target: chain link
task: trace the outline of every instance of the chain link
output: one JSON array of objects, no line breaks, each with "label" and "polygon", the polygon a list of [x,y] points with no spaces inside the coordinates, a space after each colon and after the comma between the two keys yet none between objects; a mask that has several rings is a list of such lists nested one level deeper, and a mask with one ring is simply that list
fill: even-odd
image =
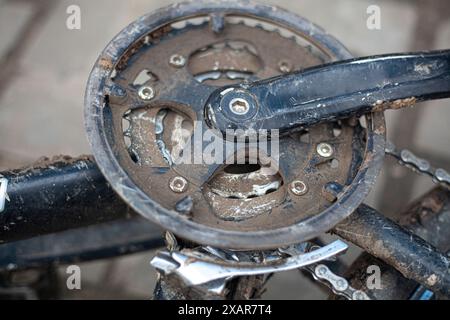
[{"label": "chain link", "polygon": [[417,156],[407,149],[399,150],[392,142],[388,141],[385,150],[387,154],[393,157],[398,160],[400,164],[407,167],[415,172],[426,175],[432,178],[434,182],[449,190],[450,190],[450,174],[445,170],[441,168],[435,168],[426,160]]},{"label": "chain link", "polygon": [[365,292],[356,289],[351,286],[346,279],[334,273],[329,269],[327,265],[323,264],[315,264],[304,268],[311,273],[315,280],[316,280],[328,287],[332,292],[349,300],[371,300],[369,296]]}]

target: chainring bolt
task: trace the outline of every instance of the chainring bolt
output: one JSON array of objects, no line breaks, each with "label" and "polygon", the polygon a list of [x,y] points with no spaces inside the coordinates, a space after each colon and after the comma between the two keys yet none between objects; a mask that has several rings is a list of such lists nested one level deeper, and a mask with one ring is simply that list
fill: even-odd
[{"label": "chainring bolt", "polygon": [[290,185],[290,189],[293,194],[299,196],[301,196],[307,193],[308,192],[308,188],[305,182],[304,182],[300,180],[294,180]]},{"label": "chainring bolt", "polygon": [[317,153],[321,156],[325,158],[328,158],[332,156],[334,152],[333,148],[330,144],[326,143],[319,143],[317,147]]},{"label": "chainring bolt", "polygon": [[179,68],[181,68],[185,66],[186,62],[186,58],[183,56],[179,54],[173,54],[169,59],[169,64],[174,67]]},{"label": "chainring bolt", "polygon": [[278,64],[278,69],[279,67],[280,72],[284,73],[288,73],[292,71],[292,65],[289,61],[285,60],[280,60]]},{"label": "chainring bolt", "polygon": [[155,92],[153,88],[149,86],[141,86],[138,92],[139,97],[143,100],[149,101],[155,97]]},{"label": "chainring bolt", "polygon": [[250,109],[250,106],[248,101],[244,99],[240,98],[235,98],[230,101],[229,106],[230,110],[235,114],[240,115],[244,115],[248,113]]},{"label": "chainring bolt", "polygon": [[180,176],[176,176],[169,182],[169,186],[172,191],[176,193],[182,193],[186,191],[188,186],[188,181],[184,178]]}]

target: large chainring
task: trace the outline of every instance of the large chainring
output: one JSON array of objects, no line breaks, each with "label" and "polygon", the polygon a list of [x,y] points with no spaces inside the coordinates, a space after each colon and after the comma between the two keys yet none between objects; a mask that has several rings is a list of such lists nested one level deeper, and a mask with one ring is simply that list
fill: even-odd
[{"label": "large chainring", "polygon": [[363,200],[374,183],[384,155],[385,127],[383,113],[376,113],[364,118],[324,124],[279,139],[279,172],[269,174],[263,163],[210,166],[205,164],[179,165],[173,163],[171,156],[174,149],[183,149],[203,118],[203,108],[208,97],[218,86],[244,81],[262,79],[351,56],[342,45],[323,31],[304,19],[280,9],[251,2],[221,2],[213,1],[177,4],[140,18],[117,35],[101,54],[90,76],[86,93],[85,112],[87,132],[98,165],[114,189],[139,213],[181,237],[203,244],[236,249],[253,249],[274,248],[307,240],[328,230],[352,212]]}]

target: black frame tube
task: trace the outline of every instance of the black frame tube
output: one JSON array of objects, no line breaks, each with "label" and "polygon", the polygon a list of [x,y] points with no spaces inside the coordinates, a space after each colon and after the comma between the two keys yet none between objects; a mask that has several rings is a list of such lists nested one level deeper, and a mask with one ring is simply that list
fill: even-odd
[{"label": "black frame tube", "polygon": [[385,217],[372,208],[366,205],[361,205],[352,215],[336,226],[333,232],[342,238],[353,243],[367,252],[392,266],[406,278],[414,280],[434,292],[442,294],[446,296],[450,296],[450,259],[424,240]]},{"label": "black frame tube", "polygon": [[75,159],[64,157],[59,157],[50,161],[46,160],[25,169],[0,173],[8,180],[7,191],[9,201],[5,201],[5,209],[0,214],[0,243],[4,243],[65,230],[101,223],[131,216],[135,214],[116,194],[106,181],[91,157],[86,156]]}]

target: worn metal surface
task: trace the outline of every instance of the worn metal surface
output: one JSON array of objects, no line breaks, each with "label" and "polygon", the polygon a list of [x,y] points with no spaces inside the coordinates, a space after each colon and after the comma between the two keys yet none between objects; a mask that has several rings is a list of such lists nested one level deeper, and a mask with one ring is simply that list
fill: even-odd
[{"label": "worn metal surface", "polygon": [[76,158],[65,157],[61,156],[50,159],[43,159],[29,167],[1,173],[8,182],[6,192],[10,201],[6,200],[4,211],[0,213],[0,243],[29,238],[40,235],[109,221],[126,217],[132,214],[131,210],[114,192],[107,183],[91,157],[87,156]]},{"label": "worn metal surface", "polygon": [[[313,140],[303,145],[292,137],[282,140],[280,174],[286,187],[300,175],[311,176],[306,182],[311,191],[301,197],[289,195],[285,187],[264,196],[246,200],[267,209],[256,212],[247,205],[238,217],[231,213],[217,214],[224,205],[215,208],[211,204],[221,203],[210,195],[204,196],[208,189],[206,185],[217,172],[219,165],[168,165],[166,149],[170,144],[157,125],[172,117],[172,123],[184,124],[186,119],[203,121],[203,108],[209,95],[221,81],[264,78],[285,72],[291,68],[301,68],[339,59],[350,58],[350,54],[334,39],[306,20],[280,9],[248,2],[207,2],[177,4],[141,18],[120,33],[101,54],[91,74],[87,89],[85,116],[89,139],[100,168],[115,190],[139,213],[179,235],[198,242],[223,247],[247,249],[271,248],[308,239],[327,230],[349,214],[358,206],[372,186],[378,173],[384,153],[384,118],[380,112],[369,117],[366,137],[354,127],[343,124],[342,141],[336,140],[333,146],[342,166],[335,175],[328,169],[315,175],[320,169],[320,161],[312,155],[320,136],[309,133]],[[148,82],[155,91],[155,97],[148,103],[141,100],[136,93],[138,89],[131,81],[137,78],[146,69]],[[170,191],[168,182],[176,176],[181,176],[190,182],[186,194],[177,194]],[[284,28],[302,40],[300,45],[275,33],[266,32],[263,25],[269,22],[277,28]],[[329,197],[317,197],[328,182],[335,182],[343,187],[330,202]],[[193,202],[192,214],[179,213],[174,210],[188,194]],[[242,19],[259,20],[260,26],[250,27],[243,23],[235,23],[236,15]],[[188,60],[174,66],[170,59],[175,54]],[[181,20],[195,16],[197,20],[180,27]],[[120,135],[130,136],[131,158],[126,141]],[[123,116],[134,123],[123,129]],[[142,144],[141,140],[160,141],[165,143]],[[242,40],[240,45],[230,44],[229,40]],[[171,112],[158,113],[162,107]],[[136,121],[139,116],[150,121]],[[216,18],[223,13],[225,20]],[[297,154],[306,150],[307,156]],[[347,127],[354,134],[346,134]],[[357,139],[366,139],[365,145]],[[219,199],[224,203],[231,199]]]},{"label": "worn metal surface", "polygon": [[[450,234],[448,231],[450,227],[450,191],[438,187],[426,194],[414,203],[400,215],[400,224],[412,232],[428,242],[442,252],[448,252],[450,249]],[[365,291],[376,299],[384,300],[395,299],[403,300],[412,298],[413,293],[418,287],[417,282],[407,279],[391,266],[367,253],[363,253],[351,266],[346,274],[346,276],[353,286]],[[370,273],[367,273],[367,268],[372,265],[378,266],[381,271],[381,288],[371,290],[367,288],[367,279]]]},{"label": "worn metal surface", "polygon": [[432,291],[448,296],[450,295],[450,259],[424,240],[390,220],[381,215],[373,209],[365,205],[361,205],[352,215],[336,226],[333,232],[360,247],[370,254],[385,262],[393,267],[405,277],[413,280],[421,284]]},{"label": "worn metal surface", "polygon": [[[172,195],[170,190],[157,187],[167,185],[167,178],[162,173],[156,174],[151,171],[154,166],[167,167],[172,164],[171,154],[174,149],[184,147],[190,135],[175,134],[182,128],[193,129],[193,120],[200,118],[201,114],[194,115],[187,108],[196,110],[196,106],[186,106],[186,111],[175,110],[165,103],[158,102],[159,96],[149,106],[134,108],[132,98],[115,103],[111,102],[111,109],[121,118],[125,109],[126,128],[125,135],[130,141],[128,151],[139,167],[123,162],[131,176],[139,183],[141,188],[165,207],[173,208],[186,197],[190,197],[194,204],[190,217],[194,221],[226,229],[259,230],[277,226],[288,221],[279,219],[279,206],[290,198],[280,174],[271,174],[267,169],[243,165],[236,165],[218,169],[213,178],[201,187],[189,178],[191,187]],[[286,52],[295,52],[290,59],[296,69],[321,62],[318,57],[292,39],[259,27],[252,27],[241,21],[228,23],[221,34],[213,33],[207,23],[197,26],[188,25],[171,37],[165,35],[156,46],[142,53],[126,70],[122,70],[115,83],[121,87],[129,87],[135,77],[145,72],[153,76],[148,80],[155,88],[160,87],[159,95],[177,96],[178,87],[166,89],[167,85],[161,84],[161,74],[170,81],[175,76],[189,83],[193,75],[198,82],[214,86],[240,81],[246,78],[262,78],[279,73],[277,61],[288,58]],[[329,181],[345,183],[350,165],[353,128],[341,124],[339,139],[332,134],[334,124],[315,127],[310,131],[308,140],[299,143],[300,134],[284,142],[283,148],[290,151],[288,157],[297,159],[296,165],[290,164],[290,171],[297,175],[307,171],[320,171],[323,177],[318,178],[310,173],[311,195],[302,198],[290,197],[293,204],[292,213],[299,207],[303,207],[302,218],[320,211],[330,203],[312,195],[319,194],[323,184]],[[335,161],[339,161],[339,168],[330,168],[331,159],[318,160],[311,145],[325,140],[332,141],[336,148]],[[186,69],[174,68],[166,61],[171,52],[181,52],[187,61]],[[175,166],[176,176],[169,179],[169,187],[173,192],[172,182],[175,178],[192,177],[192,169],[189,165],[181,169]],[[150,60],[161,63],[156,67],[148,64]],[[121,140],[120,131],[115,139]],[[125,152],[121,157],[129,158]],[[292,219],[299,219],[291,213]],[[315,162],[312,166],[307,162]],[[202,94],[196,90],[195,94]],[[126,95],[131,98],[132,93]],[[261,216],[257,219],[248,219]]]}]

